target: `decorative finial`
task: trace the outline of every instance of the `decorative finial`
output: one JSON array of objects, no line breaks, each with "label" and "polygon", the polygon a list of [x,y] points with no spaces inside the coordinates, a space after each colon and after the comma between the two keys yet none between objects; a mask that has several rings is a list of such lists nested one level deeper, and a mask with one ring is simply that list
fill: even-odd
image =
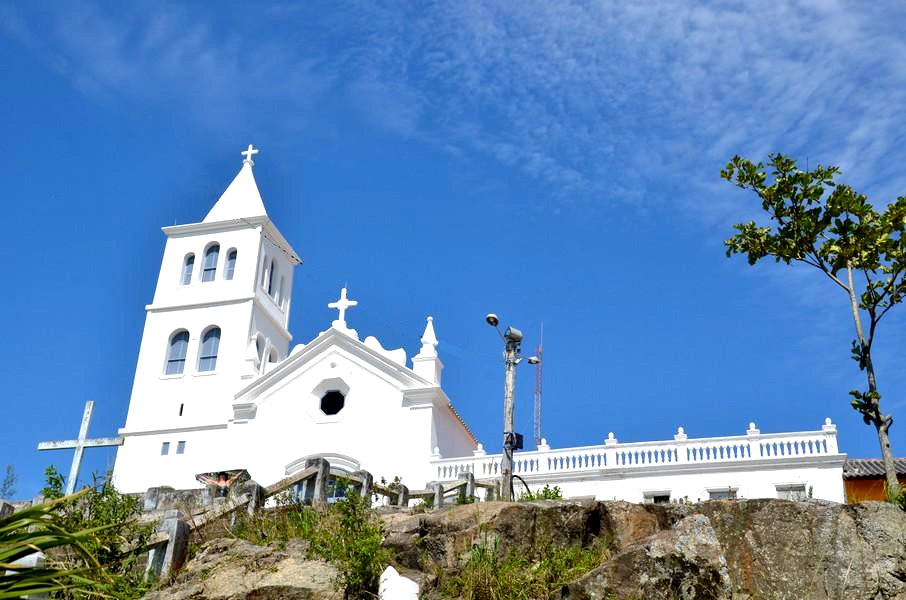
[{"label": "decorative finial", "polygon": [[674,439],[679,441],[680,440],[686,440],[687,436],[685,432],[684,427],[680,426],[677,428],[677,432],[674,436]]},{"label": "decorative finial", "polygon": [[249,164],[250,166],[254,166],[254,163],[252,159],[253,155],[258,154],[260,150],[254,148],[252,144],[249,144],[248,149],[240,153],[245,157],[242,164]]},{"label": "decorative finial", "polygon": [[338,309],[339,314],[338,319],[333,321],[333,326],[340,328],[347,328],[345,316],[346,310],[351,307],[358,305],[357,301],[347,299],[347,287],[342,287],[341,294],[339,301],[328,303],[328,308]]},{"label": "decorative finial", "polygon": [[433,324],[433,317],[428,315],[426,326],[423,335],[420,340],[422,344],[422,347],[419,353],[419,356],[437,356],[436,348],[438,344],[438,342]]}]

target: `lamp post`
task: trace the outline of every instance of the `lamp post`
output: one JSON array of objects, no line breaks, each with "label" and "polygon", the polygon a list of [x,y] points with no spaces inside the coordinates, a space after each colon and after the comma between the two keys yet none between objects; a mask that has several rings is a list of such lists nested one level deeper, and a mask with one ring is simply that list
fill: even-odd
[{"label": "lamp post", "polygon": [[[504,355],[505,376],[504,387],[504,410],[503,453],[501,463],[501,478],[500,493],[502,501],[513,501],[513,453],[515,449],[521,449],[521,436],[514,431],[514,419],[516,376],[516,366],[522,362],[521,347],[523,336],[522,331],[510,326],[501,334],[499,327],[499,319],[494,313],[486,315],[486,322],[497,330],[505,344]],[[533,355],[526,360],[531,364],[537,364],[541,361]]]}]

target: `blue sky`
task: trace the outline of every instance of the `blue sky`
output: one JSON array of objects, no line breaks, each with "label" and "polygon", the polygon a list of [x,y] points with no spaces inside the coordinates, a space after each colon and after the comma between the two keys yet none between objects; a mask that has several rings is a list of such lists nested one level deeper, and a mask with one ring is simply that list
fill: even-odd
[{"label": "blue sky", "polygon": [[[811,271],[725,259],[722,244],[733,222],[758,216],[755,200],[718,179],[719,168],[735,153],[758,159],[773,151],[843,167],[844,179],[882,204],[906,192],[906,43],[898,28],[906,19],[902,3],[790,2],[765,11],[751,3],[486,3],[465,1],[453,3],[128,3],[7,3],[0,5],[0,121],[5,220],[0,257],[7,266],[0,306],[5,316],[0,356],[6,423],[0,436],[0,464],[14,464],[22,497],[38,491],[46,464],[68,469],[70,453],[37,453],[37,441],[75,437],[85,399],[97,401],[92,435],[111,435],[124,422],[146,305],[151,299],[164,243],[160,226],[199,221],[241,166],[240,152],[249,142],[261,147],[255,174],[271,216],[306,261],[296,274],[291,329],[299,342],[312,338],[333,319],[326,307],[346,281],[359,306],[348,313],[351,327],[416,353],[426,314],[435,317],[448,394],[486,447],[497,447],[501,428],[502,370],[499,339],[482,321],[490,310],[524,331],[531,347],[545,325],[545,435],[554,447],[600,443],[610,430],[623,442],[669,438],[681,424],[691,436],[742,434],[751,419],[764,431],[816,429],[828,415],[839,425],[841,449],[855,456],[877,455],[877,438],[849,406],[846,391],[863,383],[848,355],[852,329],[843,295]],[[904,309],[884,323],[876,351],[883,402],[896,416],[906,410]],[[533,371],[520,371],[517,428],[530,437]],[[91,450],[84,474],[113,464],[113,451]],[[906,428],[898,421],[891,433],[895,452],[906,454]]]}]

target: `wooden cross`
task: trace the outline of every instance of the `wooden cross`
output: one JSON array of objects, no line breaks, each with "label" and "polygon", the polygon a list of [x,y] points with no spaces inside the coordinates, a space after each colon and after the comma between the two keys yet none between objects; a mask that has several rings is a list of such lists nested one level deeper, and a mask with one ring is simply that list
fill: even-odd
[{"label": "wooden cross", "polygon": [[255,149],[251,143],[246,150],[240,153],[245,157],[243,162],[248,164],[254,167],[254,163],[251,156],[258,154],[260,151],[260,149]]},{"label": "wooden cross", "polygon": [[343,287],[341,291],[341,296],[339,300],[328,304],[328,308],[338,309],[339,313],[339,318],[332,323],[335,325],[345,327],[346,325],[345,315],[348,308],[358,305],[357,301],[347,299],[347,288]]},{"label": "wooden cross", "polygon": [[115,437],[88,439],[88,430],[92,415],[94,402],[90,400],[86,403],[78,439],[70,440],[39,442],[37,450],[56,450],[74,448],[75,452],[67,481],[66,490],[67,495],[72,494],[75,490],[83,454],[85,448],[94,447],[100,447],[119,446],[123,444],[123,437],[119,436]]}]

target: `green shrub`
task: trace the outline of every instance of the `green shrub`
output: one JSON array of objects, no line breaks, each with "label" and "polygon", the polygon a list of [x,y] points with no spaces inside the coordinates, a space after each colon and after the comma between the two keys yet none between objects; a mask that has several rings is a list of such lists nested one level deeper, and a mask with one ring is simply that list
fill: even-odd
[{"label": "green shrub", "polygon": [[[19,598],[28,595],[38,595],[96,588],[103,583],[91,578],[89,570],[101,568],[97,558],[88,548],[87,543],[97,532],[93,530],[74,530],[67,528],[60,517],[62,511],[70,504],[78,501],[87,491],[69,497],[52,501],[26,509],[0,520],[0,599]],[[80,558],[84,566],[72,568],[49,565],[45,568],[33,567],[16,567],[12,564],[38,551],[46,553],[64,548]]]},{"label": "green shrub", "polygon": [[902,510],[906,511],[906,489],[902,485],[899,489],[896,494],[892,494],[885,483],[884,488],[886,497],[889,502],[897,506]]},{"label": "green shrub", "polygon": [[534,556],[525,556],[517,552],[510,552],[505,555],[500,551],[497,537],[485,535],[479,544],[474,545],[464,566],[455,573],[438,571],[438,590],[444,598],[462,598],[466,600],[527,600],[546,599],[565,585],[598,566],[609,557],[611,546],[605,538],[599,537],[589,546],[554,547],[549,543],[534,551]]},{"label": "green shrub", "polygon": [[518,500],[521,501],[549,500],[559,500],[563,499],[562,490],[557,486],[553,486],[545,485],[544,487],[534,492],[528,491],[519,496]]},{"label": "green shrub", "polygon": [[376,598],[380,575],[389,562],[389,551],[382,547],[383,537],[383,526],[375,510],[357,493],[351,492],[348,497],[320,510],[294,502],[250,516],[245,514],[238,516],[232,530],[234,535],[257,544],[284,544],[291,539],[301,539],[309,541],[309,556],[329,561],[337,570],[336,587],[344,592],[346,598]]},{"label": "green shrub", "polygon": [[332,563],[338,569],[337,586],[344,591],[346,598],[376,597],[380,575],[389,563],[389,551],[382,547],[384,534],[383,525],[377,514],[359,494],[352,494],[345,499],[334,504],[320,516],[320,520],[313,529],[312,544],[311,548],[314,553]]},{"label": "green shrub", "polygon": [[[142,513],[139,497],[120,494],[111,482],[109,477],[101,478],[93,475],[92,482],[75,502],[62,504],[59,516],[60,526],[69,531],[94,530],[83,542],[84,549],[98,561],[96,565],[85,561],[85,552],[75,552],[71,546],[58,548],[47,555],[48,563],[54,567],[85,570],[91,579],[104,583],[95,588],[92,595],[103,594],[123,600],[139,598],[151,587],[143,578],[147,543],[157,528],[154,523],[141,522],[136,518]],[[63,498],[63,477],[53,466],[46,470],[47,484],[42,491],[43,497],[53,500]],[[77,598],[86,596],[85,590],[63,590],[52,595],[57,598]]]}]

